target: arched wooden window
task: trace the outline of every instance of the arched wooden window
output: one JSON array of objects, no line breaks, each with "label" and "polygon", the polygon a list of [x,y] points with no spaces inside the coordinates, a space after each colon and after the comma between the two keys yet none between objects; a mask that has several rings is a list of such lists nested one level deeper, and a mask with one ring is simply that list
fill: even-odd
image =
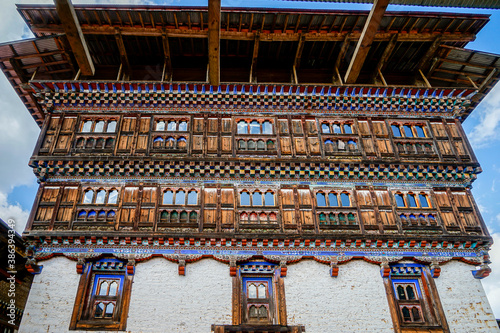
[{"label": "arched wooden window", "polygon": [[407,125],[404,125],[403,127],[405,135],[405,137],[414,137],[411,127]]},{"label": "arched wooden window", "polygon": [[326,222],[326,214],[322,213],[320,213],[319,216],[319,224],[326,224],[327,220]]},{"label": "arched wooden window", "polygon": [[426,217],[428,217],[428,220],[431,225],[435,225],[437,224],[434,215],[430,214]]},{"label": "arched wooden window", "polygon": [[262,125],[262,133],[265,134],[273,134],[273,130],[272,123],[269,121],[264,121]]},{"label": "arched wooden window", "polygon": [[416,199],[414,194],[410,193],[407,195],[409,207],[414,208],[418,207],[417,206],[417,204]]},{"label": "arched wooden window", "polygon": [[403,136],[401,134],[401,130],[400,132],[399,126],[395,125],[391,125],[391,127],[394,137],[399,137]]},{"label": "arched wooden window", "polygon": [[94,148],[94,139],[92,138],[88,138],[90,139],[87,139],[86,143],[85,148],[90,149]]},{"label": "arched wooden window", "polygon": [[319,207],[326,207],[326,201],[325,194],[321,192],[317,192],[319,193],[316,193],[316,199],[318,208]]},{"label": "arched wooden window", "polygon": [[87,221],[94,221],[96,219],[96,215],[97,215],[95,211],[93,210],[91,210],[87,215]]},{"label": "arched wooden window", "polygon": [[102,210],[98,212],[97,216],[97,220],[100,221],[105,221],[106,219],[106,212],[103,210]]},{"label": "arched wooden window", "polygon": [[117,122],[113,120],[108,122],[106,132],[108,133],[112,133],[116,131],[116,128]]},{"label": "arched wooden window", "polygon": [[332,192],[331,191],[328,195],[328,202],[330,207],[337,207],[339,206],[338,202],[338,198],[336,193]]},{"label": "arched wooden window", "polygon": [[344,124],[344,133],[347,134],[351,134],[353,133],[352,128],[350,124]]},{"label": "arched wooden window", "polygon": [[178,205],[184,205],[185,203],[185,191],[181,190],[177,190],[175,196],[175,204]]},{"label": "arched wooden window", "polygon": [[187,140],[183,137],[180,137],[177,141],[177,148],[180,149],[186,149],[187,144]]},{"label": "arched wooden window", "polygon": [[164,141],[162,137],[159,136],[157,137],[153,140],[153,147],[155,148],[159,148],[163,146]]},{"label": "arched wooden window", "polygon": [[248,134],[248,124],[244,121],[242,120],[237,123],[237,134]]},{"label": "arched wooden window", "polygon": [[91,132],[93,122],[89,120],[87,121],[85,121],[82,126],[81,132],[87,133]]},{"label": "arched wooden window", "polygon": [[250,122],[250,134],[261,134],[261,127],[259,122],[255,120],[254,120]]},{"label": "arched wooden window", "polygon": [[173,204],[173,192],[170,190],[168,190],[164,192],[163,197],[163,201],[162,201],[164,205],[169,205]]},{"label": "arched wooden window", "polygon": [[166,148],[169,149],[174,149],[175,147],[175,139],[172,137],[168,137],[166,141]]},{"label": "arched wooden window", "polygon": [[197,192],[193,190],[192,190],[188,192],[188,205],[196,205],[197,203]]},{"label": "arched wooden window", "polygon": [[185,121],[181,121],[179,124],[179,129],[177,130],[182,131],[187,131],[187,122]]},{"label": "arched wooden window", "polygon": [[275,204],[274,194],[271,192],[269,191],[265,193],[265,206],[274,206]]},{"label": "arched wooden window", "polygon": [[348,141],[348,146],[350,151],[356,151],[357,149],[357,143],[355,141],[351,140]]},{"label": "arched wooden window", "polygon": [[340,128],[339,124],[335,123],[332,125],[333,133],[337,134],[341,134],[342,133],[341,130],[341,126]]},{"label": "arched wooden window", "polygon": [[277,221],[277,217],[276,213],[273,212],[269,214],[269,220],[273,222],[276,221]]},{"label": "arched wooden window", "polygon": [[330,133],[330,128],[328,124],[326,123],[322,123],[321,126],[322,133],[325,133],[326,134]]},{"label": "arched wooden window", "polygon": [[335,214],[333,213],[329,213],[328,216],[328,223],[331,224],[337,224],[337,220]]},{"label": "arched wooden window", "polygon": [[156,123],[156,127],[155,130],[158,131],[164,131],[165,129],[165,122],[163,121],[159,121]]},{"label": "arched wooden window", "polygon": [[252,194],[252,205],[255,206],[262,206],[263,202],[262,201],[262,194],[259,192],[257,191]]},{"label": "arched wooden window", "polygon": [[248,214],[245,212],[244,212],[240,214],[240,221],[248,221]]},{"label": "arched wooden window", "polygon": [[424,149],[425,153],[426,153],[430,154],[434,152],[433,147],[432,148],[431,144],[426,143],[425,145],[424,143]]},{"label": "arched wooden window", "polygon": [[257,213],[253,212],[252,212],[249,217],[250,221],[252,222],[256,222],[258,221],[258,217]]},{"label": "arched wooden window", "polygon": [[324,143],[325,147],[325,151],[328,152],[333,152],[334,150],[334,145],[332,141],[330,140],[325,140]]},{"label": "arched wooden window", "polygon": [[179,216],[177,211],[172,211],[170,214],[170,223],[178,223],[179,221]]},{"label": "arched wooden window", "polygon": [[259,215],[259,219],[260,223],[264,223],[268,222],[268,217],[266,213],[262,212]]},{"label": "arched wooden window", "polygon": [[427,137],[426,136],[425,132],[422,126],[418,125],[416,127],[415,125],[416,134],[417,132],[417,137],[423,138]]},{"label": "arched wooden window", "polygon": [[117,190],[113,190],[109,192],[109,194],[107,202],[109,204],[116,204],[117,202],[118,196],[118,192]]},{"label": "arched wooden window", "polygon": [[112,211],[112,210],[108,212],[107,215],[107,221],[114,221],[116,217],[116,215],[115,211]]},{"label": "arched wooden window", "polygon": [[348,223],[351,224],[355,224],[356,222],[355,217],[353,213],[349,213],[347,216]]},{"label": "arched wooden window", "polygon": [[114,139],[112,138],[107,138],[105,142],[105,147],[106,149],[110,149],[114,147]]},{"label": "arched wooden window", "polygon": [[339,213],[338,215],[338,219],[340,224],[345,225],[346,223],[346,218],[344,213]]},{"label": "arched wooden window", "polygon": [[84,148],[85,144],[85,139],[83,138],[78,138],[76,142],[76,148]]},{"label": "arched wooden window", "polygon": [[345,193],[341,193],[340,197],[342,206],[345,207],[350,207],[351,205],[350,198],[349,194],[344,192]]},{"label": "arched wooden window", "polygon": [[82,204],[89,204],[93,202],[94,195],[94,191],[90,189],[86,191],[85,192]]},{"label": "arched wooden window", "polygon": [[189,215],[189,222],[192,223],[197,223],[197,220],[198,216],[197,212],[192,211]]},{"label": "arched wooden window", "polygon": [[396,206],[399,207],[406,207],[405,201],[403,195],[399,193],[396,193],[395,196],[396,202]]},{"label": "arched wooden window", "polygon": [[275,150],[275,144],[273,140],[268,140],[266,144],[267,146],[267,150],[270,151]]},{"label": "arched wooden window", "polygon": [[103,138],[98,138],[96,141],[96,149],[103,149],[104,147],[105,142]]},{"label": "arched wooden window", "polygon": [[256,145],[255,141],[251,140],[247,141],[247,146],[248,150],[256,150]]},{"label": "arched wooden window", "polygon": [[104,190],[98,190],[97,193],[95,203],[98,204],[104,204],[106,195],[106,191]]},{"label": "arched wooden window", "polygon": [[250,206],[250,194],[246,191],[244,191],[240,193],[240,205],[245,206]]},{"label": "arched wooden window", "polygon": [[188,213],[186,211],[182,211],[180,214],[180,223],[187,223],[188,219]]},{"label": "arched wooden window", "polygon": [[246,149],[246,144],[245,140],[238,140],[238,148],[241,149]]},{"label": "arched wooden window", "polygon": [[104,131],[104,128],[105,122],[101,120],[97,122],[94,129],[94,132],[98,132],[99,133]]},{"label": "arched wooden window", "polygon": [[176,131],[176,129],[177,125],[175,121],[169,121],[167,127],[167,131]]},{"label": "arched wooden window", "polygon": [[163,222],[168,222],[169,218],[169,214],[168,211],[162,211],[160,215],[160,221]]},{"label": "arched wooden window", "polygon": [[410,322],[412,321],[411,319],[410,310],[406,306],[401,309],[401,311],[403,316],[403,320],[406,322]]},{"label": "arched wooden window", "polygon": [[82,221],[84,221],[86,218],[87,214],[85,210],[81,210],[78,212],[77,219],[77,220]]},{"label": "arched wooden window", "polygon": [[430,203],[426,194],[422,193],[419,194],[420,207],[424,208],[428,208],[430,207]]},{"label": "arched wooden window", "polygon": [[399,215],[402,225],[406,225],[408,224],[408,220],[406,215],[402,214],[400,214],[400,217]]},{"label": "arched wooden window", "polygon": [[262,151],[266,149],[266,146],[264,141],[262,140],[258,140],[257,143],[257,150],[262,150]]},{"label": "arched wooden window", "polygon": [[413,321],[417,322],[421,321],[421,318],[419,309],[416,307],[412,307],[411,313],[412,312]]}]

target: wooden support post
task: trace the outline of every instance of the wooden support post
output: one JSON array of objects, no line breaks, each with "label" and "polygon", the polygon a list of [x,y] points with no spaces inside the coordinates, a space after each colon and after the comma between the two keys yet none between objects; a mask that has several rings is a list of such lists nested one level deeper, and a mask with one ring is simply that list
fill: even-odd
[{"label": "wooden support post", "polygon": [[254,44],[253,52],[252,61],[250,69],[250,76],[249,81],[251,84],[255,78],[256,80],[256,76],[257,62],[258,54],[260,39],[260,35],[258,32],[255,37]]},{"label": "wooden support post", "polygon": [[432,44],[424,55],[419,62],[416,68],[418,70],[422,70],[422,72],[425,72],[430,66],[430,61],[429,61],[436,51],[441,44],[442,40],[442,36],[438,36],[440,37],[436,37]]},{"label": "wooden support post", "polygon": [[293,76],[293,80],[294,82],[292,83],[297,84],[298,84],[298,79],[295,65],[294,64],[292,68]]},{"label": "wooden support post", "polygon": [[64,31],[69,42],[74,55],[83,75],[89,76],[93,76],[95,72],[95,68],[84,37],[74,8],[70,0],[54,0],[57,12],[62,24]]},{"label": "wooden support post", "polygon": [[344,85],[343,84],[342,78],[339,71],[337,67],[335,67],[335,71],[338,81],[340,85]]},{"label": "wooden support post", "polygon": [[220,26],[221,4],[221,0],[208,0],[208,43],[209,67],[208,80],[211,85],[218,86],[220,82]]},{"label": "wooden support post", "polygon": [[[81,69],[78,69],[78,71],[74,78],[75,81],[79,79],[81,73]],[[38,69],[33,73],[35,74]],[[34,78],[34,74],[33,76],[32,80]]]},{"label": "wooden support post", "polygon": [[492,78],[493,76],[497,71],[497,69],[495,68],[493,69],[492,69],[486,78],[481,84],[478,89],[478,90],[480,93],[483,89],[488,83]]},{"label": "wooden support post", "polygon": [[301,34],[299,39],[297,47],[293,65],[296,68],[294,69],[298,69],[300,66],[301,57],[304,46],[305,36],[302,34]]},{"label": "wooden support post", "polygon": [[170,81],[172,77],[173,73],[172,72],[172,65],[170,51],[169,42],[168,38],[166,34],[163,34],[162,37],[164,54],[165,60],[164,65],[164,69],[162,77],[162,81],[167,80],[165,81]]},{"label": "wooden support post", "polygon": [[391,37],[391,38],[389,42],[385,48],[383,53],[373,73],[370,81],[372,81],[373,82],[375,78],[379,75],[378,73],[383,71],[385,68],[388,60],[393,51],[397,41],[397,34],[396,34]]},{"label": "wooden support post", "polygon": [[374,0],[374,3],[366,22],[350,63],[344,80],[346,84],[352,84],[356,82],[372,43],[380,24],[382,18],[385,12],[390,0]]},{"label": "wooden support post", "polygon": [[474,81],[468,76],[467,77],[467,78],[472,85],[475,89],[478,89],[478,87]]},{"label": "wooden support post", "polygon": [[130,65],[125,47],[122,36],[119,30],[117,29],[116,28],[115,37],[120,56],[121,62],[126,72],[130,72]]},{"label": "wooden support post", "polygon": [[425,83],[427,87],[428,88],[432,88],[431,84],[429,82],[422,71],[419,68],[419,72]]},{"label": "wooden support post", "polygon": [[378,69],[378,74],[384,85],[385,86],[387,86],[387,83],[381,71],[379,70]]}]

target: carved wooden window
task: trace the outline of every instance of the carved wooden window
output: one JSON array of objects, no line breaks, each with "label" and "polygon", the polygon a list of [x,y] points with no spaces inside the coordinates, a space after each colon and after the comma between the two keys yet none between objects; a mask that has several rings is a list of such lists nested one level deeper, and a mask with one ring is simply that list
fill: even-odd
[{"label": "carved wooden window", "polygon": [[184,132],[188,131],[188,121],[185,119],[157,119],[155,122],[154,126],[154,130],[157,131],[166,131],[173,132],[177,131]]},{"label": "carved wooden window", "polygon": [[132,282],[132,275],[128,275],[125,263],[115,259],[103,259],[93,263],[87,263],[81,278],[76,298],[70,325],[70,330],[125,330]]},{"label": "carved wooden window", "polygon": [[95,190],[90,188],[86,188],[83,193],[82,204],[116,204],[118,199],[118,190],[114,189],[102,189],[102,188]]},{"label": "carved wooden window", "polygon": [[316,193],[316,199],[317,203],[316,203],[318,207],[351,207],[351,201],[350,194],[346,192],[339,193],[337,192],[330,192],[327,194],[321,191]]},{"label": "carved wooden window", "polygon": [[163,192],[162,205],[198,205],[198,192],[193,189],[187,191],[183,189],[179,189],[174,191],[170,189],[168,189]]},{"label": "carved wooden window", "polygon": [[271,207],[276,205],[274,192],[269,190],[265,192],[261,192],[260,190],[254,190],[251,194],[246,190],[240,191],[240,206],[271,206]]},{"label": "carved wooden window", "polygon": [[237,123],[237,134],[264,134],[269,135],[274,134],[273,123],[268,120],[238,120]]},{"label": "carved wooden window", "polygon": [[99,133],[114,133],[116,130],[117,120],[112,118],[113,119],[102,119],[82,120],[80,127],[80,132],[83,133],[92,133],[90,132]]},{"label": "carved wooden window", "polygon": [[442,308],[433,279],[428,268],[422,265],[416,264],[396,264],[391,266],[391,270],[386,288],[389,304],[394,310],[392,312],[395,331],[399,333],[405,332],[409,329],[418,330],[424,328],[431,331],[436,330],[447,332],[448,330],[446,320],[439,315],[443,313]]},{"label": "carved wooden window", "polygon": [[409,138],[427,138],[428,136],[425,129],[424,125],[418,124],[405,124],[395,123],[390,125],[392,130],[393,136],[398,138],[402,137]]},{"label": "carved wooden window", "polygon": [[267,324],[271,322],[270,313],[272,290],[271,278],[244,278],[245,283],[244,288],[244,294],[246,297],[246,315],[247,323],[254,324]]},{"label": "carved wooden window", "polygon": [[404,193],[398,192],[394,194],[396,201],[396,206],[399,208],[432,208],[431,203],[427,194],[423,192],[419,193],[418,196],[412,192]]},{"label": "carved wooden window", "polygon": [[323,134],[352,134],[354,133],[353,124],[350,122],[341,122],[337,121],[331,122],[323,121],[321,124],[321,130]]}]

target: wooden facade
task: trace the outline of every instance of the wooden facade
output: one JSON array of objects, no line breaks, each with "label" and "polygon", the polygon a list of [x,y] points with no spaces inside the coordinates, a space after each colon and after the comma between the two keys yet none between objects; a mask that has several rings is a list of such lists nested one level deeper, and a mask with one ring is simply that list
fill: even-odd
[{"label": "wooden facade", "polygon": [[[439,277],[440,263],[455,259],[482,267],[474,273],[479,279],[489,274],[487,251],[492,242],[469,189],[481,168],[460,125],[500,78],[500,56],[464,49],[489,19],[484,15],[423,13],[386,13],[383,1],[374,5],[372,12],[336,11],[327,12],[223,9],[213,0],[207,8],[129,7],[101,7],[79,6],[67,12],[67,1],[57,1],[58,6],[18,6],[19,11],[37,38],[0,47],[0,65],[42,130],[29,163],[41,183],[24,236],[33,247],[33,258],[41,260],[62,254],[78,260],[77,270],[82,276],[71,324],[72,329],[126,328],[126,323],[112,311],[119,304],[128,303],[135,262],[162,255],[179,264],[179,274],[184,275],[186,263],[208,257],[227,263],[233,280],[233,325],[213,325],[214,332],[303,332],[303,326],[287,326],[283,281],[287,265],[306,258],[330,265],[333,278],[339,274],[337,266],[354,258],[380,264],[393,314],[395,332],[450,332],[432,280]],[[93,275],[107,285],[127,280],[125,294],[92,294]],[[401,259],[411,260],[425,266],[396,266]],[[400,285],[410,289],[399,294],[394,291]],[[129,311],[120,304],[120,313]]]}]

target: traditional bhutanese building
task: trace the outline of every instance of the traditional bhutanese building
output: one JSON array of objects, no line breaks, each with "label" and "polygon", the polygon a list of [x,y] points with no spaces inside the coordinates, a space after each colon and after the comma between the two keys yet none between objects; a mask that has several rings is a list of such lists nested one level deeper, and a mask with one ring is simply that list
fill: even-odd
[{"label": "traditional bhutanese building", "polygon": [[[0,45],[0,66],[42,131],[29,162],[40,184],[24,236],[29,245],[27,268],[35,274],[20,332],[111,331],[146,332],[499,332],[480,280],[490,273],[488,252],[492,241],[471,194],[471,184],[481,170],[461,125],[500,78],[500,56],[464,48],[489,20],[488,15],[429,12],[386,12],[388,0],[375,1],[371,11],[329,11],[222,8],[217,0],[210,0],[207,7],[115,6],[73,5],[67,0],[55,0],[56,5],[18,5],[18,11],[36,38]],[[396,0],[397,4],[499,8],[497,0]]]}]

